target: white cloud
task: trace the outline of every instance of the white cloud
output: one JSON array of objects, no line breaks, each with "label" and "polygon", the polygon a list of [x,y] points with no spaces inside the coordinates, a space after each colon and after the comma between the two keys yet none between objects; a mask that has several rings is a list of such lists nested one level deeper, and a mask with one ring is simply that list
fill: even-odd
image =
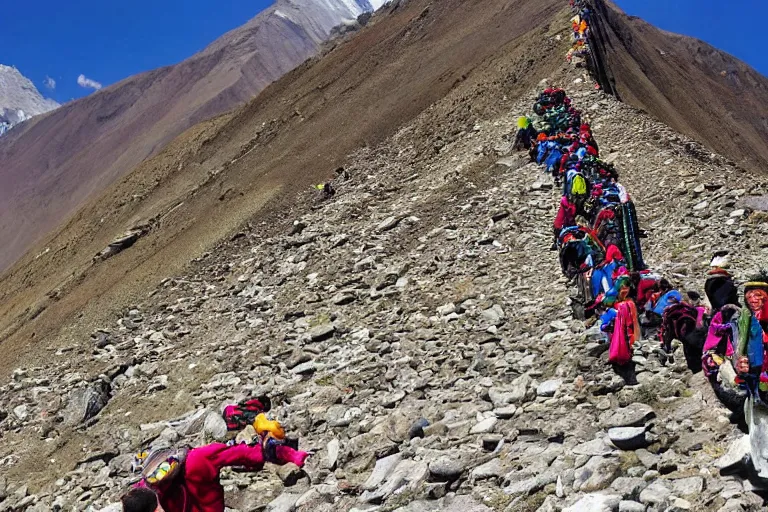
[{"label": "white cloud", "polygon": [[96,90],[102,89],[102,84],[86,77],[82,74],[80,74],[77,80],[78,85],[84,88],[90,88]]},{"label": "white cloud", "polygon": [[48,76],[47,75],[45,79],[43,82],[44,86],[48,89],[53,90],[55,90],[56,86],[56,81],[52,78]]}]

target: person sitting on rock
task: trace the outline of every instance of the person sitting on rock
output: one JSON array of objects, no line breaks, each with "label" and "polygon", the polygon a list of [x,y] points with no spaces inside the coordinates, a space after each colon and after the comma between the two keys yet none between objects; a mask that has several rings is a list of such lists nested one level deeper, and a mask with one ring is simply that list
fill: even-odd
[{"label": "person sitting on rock", "polygon": [[224,491],[219,479],[219,472],[225,467],[237,466],[252,471],[261,470],[265,462],[284,464],[290,462],[302,468],[309,454],[278,442],[270,435],[263,439],[263,443],[255,445],[239,444],[231,446],[220,443],[215,443],[189,450],[185,449],[167,449],[154,451],[143,461],[142,480],[122,498],[123,512],[154,512],[147,494],[148,489],[155,493],[162,510],[169,512],[225,512]]}]

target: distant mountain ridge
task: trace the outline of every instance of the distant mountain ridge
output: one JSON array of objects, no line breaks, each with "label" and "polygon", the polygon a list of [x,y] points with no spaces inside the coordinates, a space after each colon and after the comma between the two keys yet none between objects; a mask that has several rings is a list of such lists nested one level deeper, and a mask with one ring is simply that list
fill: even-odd
[{"label": "distant mountain ridge", "polygon": [[0,240],[0,271],[12,264],[37,241],[62,223],[91,195],[99,193],[146,158],[158,153],[169,141],[194,124],[227,111],[248,101],[271,83],[317,53],[335,28],[383,5],[384,0],[278,0],[275,4],[244,25],[224,35],[199,53],[180,63],[131,77],[79,100],[67,104],[42,119],[28,122],[0,138]]},{"label": "distant mountain ridge", "polygon": [[12,66],[0,64],[0,135],[5,134],[10,128],[35,116],[54,110],[60,106],[57,102],[43,97],[33,83],[16,68]]}]

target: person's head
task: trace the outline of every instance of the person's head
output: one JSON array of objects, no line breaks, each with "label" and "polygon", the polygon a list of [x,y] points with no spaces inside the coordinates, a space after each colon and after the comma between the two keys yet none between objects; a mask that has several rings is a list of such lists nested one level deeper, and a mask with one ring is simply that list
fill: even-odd
[{"label": "person's head", "polygon": [[686,295],[687,295],[687,299],[688,303],[692,305],[697,306],[701,303],[701,296],[698,292],[691,290],[689,290]]},{"label": "person's head", "polygon": [[672,288],[671,284],[666,278],[662,278],[659,282],[659,290],[662,292],[667,292],[671,290]]},{"label": "person's head", "polygon": [[123,512],[162,512],[157,496],[154,491],[148,488],[133,488],[121,498]]}]

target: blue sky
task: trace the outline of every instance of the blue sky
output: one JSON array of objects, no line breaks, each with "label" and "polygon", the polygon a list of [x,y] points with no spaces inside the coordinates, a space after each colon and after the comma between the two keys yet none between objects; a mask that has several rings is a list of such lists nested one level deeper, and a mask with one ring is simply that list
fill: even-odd
[{"label": "blue sky", "polygon": [[735,56],[751,65],[763,74],[768,76],[768,57],[765,51],[765,21],[768,17],[768,0],[613,0],[628,14],[638,16],[662,29],[699,38]]},{"label": "blue sky", "polygon": [[[137,73],[181,61],[198,51],[227,31],[241,25],[272,4],[273,0],[132,0],[128,1],[64,0],[5,0],[0,8],[0,32],[2,39],[0,50],[0,63],[15,66],[36,85],[43,94],[60,102],[90,94],[94,89],[79,86],[77,82],[80,75],[106,86]],[[43,85],[47,76],[57,81],[53,91]]]},{"label": "blue sky", "polygon": [[[129,2],[85,0],[10,0],[3,2],[0,29],[4,39],[0,51],[0,63],[17,66],[47,96],[63,102],[92,93],[94,82],[107,86],[136,73],[178,62],[200,50],[223,33],[244,23],[273,2],[271,0],[133,0]],[[768,58],[764,52],[763,26],[768,14],[768,0],[615,0],[628,14],[637,15],[664,29],[698,37],[748,62],[768,76]],[[56,81],[55,89],[45,88],[46,76]]]}]

